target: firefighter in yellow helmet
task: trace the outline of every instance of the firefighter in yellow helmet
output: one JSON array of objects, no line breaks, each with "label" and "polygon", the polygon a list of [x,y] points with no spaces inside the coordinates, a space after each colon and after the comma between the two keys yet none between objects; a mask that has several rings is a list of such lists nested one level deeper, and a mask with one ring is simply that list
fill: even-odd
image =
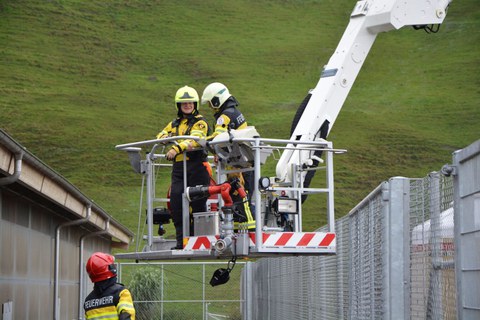
[{"label": "firefighter in yellow helmet", "polygon": [[116,266],[114,262],[114,257],[108,254],[100,252],[95,252],[88,260],[86,266],[87,273],[94,284],[94,290],[85,298],[84,307],[86,319],[113,319],[126,320],[128,319],[135,320],[135,310],[130,292],[121,284],[117,282],[117,275]]},{"label": "firefighter in yellow helmet", "polygon": [[[176,232],[176,246],[171,249],[183,249],[182,195],[184,192],[184,177],[183,160],[186,155],[187,159],[187,186],[209,185],[210,179],[210,167],[207,161],[207,154],[195,140],[191,139],[180,139],[166,154],[167,160],[173,161],[173,166],[171,178],[170,201],[170,209]],[[208,133],[208,124],[204,117],[199,114],[199,96],[195,89],[188,86],[184,86],[178,90],[175,96],[175,105],[177,112],[177,117],[172,121],[157,135],[157,139],[169,137],[190,135],[205,139]],[[189,203],[193,212],[206,212],[206,199],[202,199]],[[193,233],[193,220],[190,216],[190,233]]]},{"label": "firefighter in yellow helmet", "polygon": [[[201,104],[207,104],[214,112],[214,117],[216,121],[213,133],[207,137],[207,140],[212,140],[220,134],[232,129],[238,130],[246,128],[248,126],[245,118],[241,111],[238,108],[239,103],[224,84],[217,82],[215,82],[210,84],[204,89],[201,100]],[[243,213],[244,217],[238,220],[241,222],[246,222],[248,229],[255,229],[255,221],[252,214],[254,211],[250,198],[253,193],[254,186],[253,181],[253,171],[247,171],[235,175],[229,174],[228,179],[238,177],[248,194],[249,200],[249,204],[245,205],[240,209]]]}]

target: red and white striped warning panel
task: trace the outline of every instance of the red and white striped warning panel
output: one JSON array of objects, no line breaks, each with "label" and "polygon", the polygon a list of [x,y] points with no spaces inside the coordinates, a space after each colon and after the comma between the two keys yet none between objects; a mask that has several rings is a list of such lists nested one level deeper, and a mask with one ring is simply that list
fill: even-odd
[{"label": "red and white striped warning panel", "polygon": [[[335,239],[335,233],[313,232],[278,232],[280,233],[269,234],[263,233],[262,242],[263,240],[263,247],[284,248],[319,248],[334,247],[336,242]],[[255,246],[255,233],[250,233],[250,246]]]},{"label": "red and white striped warning panel", "polygon": [[[336,244],[335,233],[315,232],[280,232],[275,234],[262,233],[262,239],[263,243],[262,247],[267,248],[309,248],[313,249],[330,248],[334,248]],[[211,250],[215,242],[221,237],[217,236],[195,236],[184,239],[184,250],[190,251],[195,250]],[[249,247],[255,247],[255,233],[251,232],[249,235],[250,240]]]},{"label": "red and white striped warning panel", "polygon": [[214,244],[219,238],[219,236],[193,236],[195,237],[184,238],[184,249],[182,250],[208,250],[212,249],[212,243]]}]

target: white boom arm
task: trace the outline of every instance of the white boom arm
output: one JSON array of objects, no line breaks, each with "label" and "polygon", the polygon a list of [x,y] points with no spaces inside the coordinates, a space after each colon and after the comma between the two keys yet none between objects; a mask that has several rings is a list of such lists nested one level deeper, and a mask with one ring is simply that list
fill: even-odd
[{"label": "white boom arm", "polygon": [[[349,23],[334,53],[325,67],[315,88],[309,93],[310,97],[301,117],[298,121],[290,140],[311,141],[320,138],[326,138],[332,127],[378,33],[400,28],[409,25],[413,26],[441,24],[446,16],[446,10],[451,0],[360,0],[356,4],[351,15]],[[303,163],[310,159],[312,155],[307,151],[299,151],[286,149],[283,153],[276,167],[276,173],[278,180],[286,182],[291,181],[292,163],[298,163],[299,156]],[[321,127],[323,131],[320,135]]]}]

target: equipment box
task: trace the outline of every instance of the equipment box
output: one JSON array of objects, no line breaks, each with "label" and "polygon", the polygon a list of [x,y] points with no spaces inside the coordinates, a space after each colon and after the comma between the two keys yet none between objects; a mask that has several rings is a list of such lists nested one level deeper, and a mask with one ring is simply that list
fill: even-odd
[{"label": "equipment box", "polygon": [[194,236],[205,235],[220,235],[220,221],[218,212],[199,212],[193,213],[194,225]]}]

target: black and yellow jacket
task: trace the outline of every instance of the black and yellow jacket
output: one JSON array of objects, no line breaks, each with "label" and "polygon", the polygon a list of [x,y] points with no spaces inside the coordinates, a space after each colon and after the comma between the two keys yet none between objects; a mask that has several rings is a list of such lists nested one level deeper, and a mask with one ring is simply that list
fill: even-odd
[{"label": "black and yellow jacket", "polygon": [[243,115],[237,108],[238,102],[234,98],[226,101],[219,110],[214,116],[216,120],[214,131],[210,136],[208,136],[207,140],[211,140],[220,134],[224,132],[228,131],[228,129],[243,129],[247,127],[247,123]]},{"label": "black and yellow jacket", "polygon": [[[212,134],[207,137],[207,140],[212,140],[220,134],[226,132],[230,129],[240,130],[246,128],[248,125],[244,116],[241,111],[237,109],[238,103],[234,97],[230,97],[214,115],[216,121],[214,131]],[[248,199],[240,199],[237,192],[235,192],[231,195],[235,202],[236,208],[242,213],[234,215],[234,223],[235,229],[248,229],[250,230],[255,229],[256,225],[248,203]],[[229,173],[227,176],[227,180],[238,178],[242,187],[245,187],[244,174],[238,173]]]},{"label": "black and yellow jacket", "polygon": [[95,283],[94,289],[87,297],[84,303],[84,307],[86,319],[104,319],[135,320],[135,311],[131,294],[122,284],[116,282],[116,277]]},{"label": "black and yellow jacket", "polygon": [[[190,135],[205,139],[208,133],[208,125],[204,117],[199,114],[186,117],[177,118],[169,123],[157,136],[157,139],[176,136]],[[175,145],[171,148],[175,148],[178,153],[174,162],[183,161],[183,153],[186,149],[188,151],[193,149],[202,148],[195,140],[189,139],[181,139],[177,141],[178,145]],[[192,152],[188,152],[187,160],[199,157],[206,157],[206,153],[202,150]]]}]

